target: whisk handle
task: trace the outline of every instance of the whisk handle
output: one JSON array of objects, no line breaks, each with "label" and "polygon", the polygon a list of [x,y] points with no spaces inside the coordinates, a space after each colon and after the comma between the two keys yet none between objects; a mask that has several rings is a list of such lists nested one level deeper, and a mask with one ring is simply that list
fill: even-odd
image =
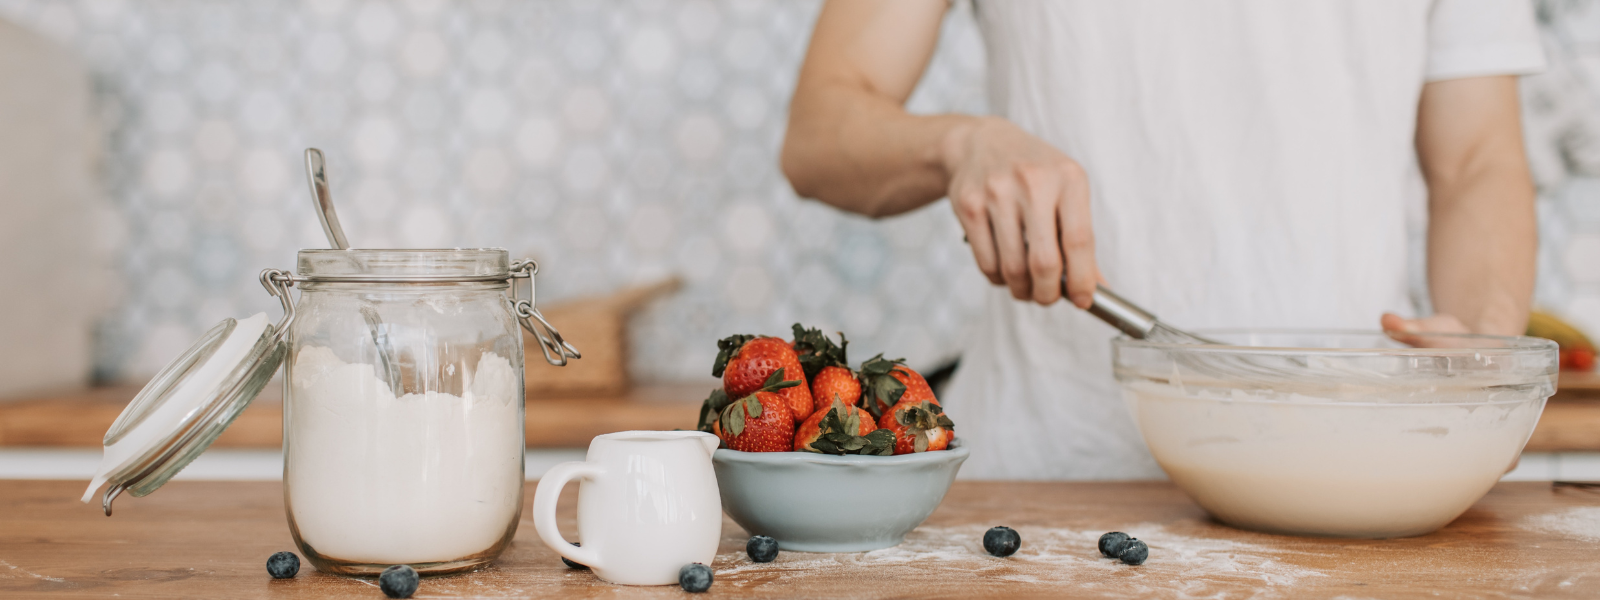
[{"label": "whisk handle", "polygon": [[1157,318],[1147,311],[1122,298],[1103,286],[1097,286],[1091,306],[1087,309],[1090,313],[1132,337],[1138,339],[1145,339],[1157,325]]}]

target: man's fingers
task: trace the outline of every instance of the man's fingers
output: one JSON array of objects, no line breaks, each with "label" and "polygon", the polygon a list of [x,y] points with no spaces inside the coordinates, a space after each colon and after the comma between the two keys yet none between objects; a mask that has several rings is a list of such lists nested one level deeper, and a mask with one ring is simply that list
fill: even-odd
[{"label": "man's fingers", "polygon": [[1058,175],[1052,172],[1032,169],[1023,169],[1018,174],[1027,196],[1023,211],[1023,232],[1026,242],[1026,258],[1033,300],[1042,305],[1052,305],[1061,298],[1061,282],[1064,265],[1058,234],[1058,210],[1061,199],[1061,189]]},{"label": "man's fingers", "polygon": [[951,195],[957,217],[965,232],[968,244],[980,270],[993,285],[1002,285],[1004,281],[1000,273],[998,256],[984,198],[981,190],[969,190]]},{"label": "man's fingers", "polygon": [[1022,229],[1021,198],[1022,191],[1016,181],[1010,177],[994,177],[986,186],[990,223],[993,230],[1001,274],[1013,297],[1019,300],[1032,299],[1032,282],[1028,271],[1025,242]]},{"label": "man's fingers", "polygon": [[1435,315],[1419,319],[1405,319],[1393,313],[1385,313],[1379,320],[1384,331],[1394,340],[1415,347],[1469,347],[1473,343],[1471,339],[1456,338],[1448,335],[1429,335],[1433,334],[1463,334],[1471,332],[1460,320],[1451,315]]},{"label": "man's fingers", "polygon": [[1067,293],[1070,301],[1079,308],[1086,309],[1092,304],[1096,285],[1102,280],[1096,261],[1088,179],[1081,167],[1074,162],[1068,161],[1062,167],[1062,202],[1060,212],[1060,245],[1065,256],[1065,277]]},{"label": "man's fingers", "polygon": [[1386,332],[1397,333],[1409,333],[1415,331],[1415,325],[1396,314],[1392,313],[1384,313],[1380,319],[1380,323],[1382,327]]}]

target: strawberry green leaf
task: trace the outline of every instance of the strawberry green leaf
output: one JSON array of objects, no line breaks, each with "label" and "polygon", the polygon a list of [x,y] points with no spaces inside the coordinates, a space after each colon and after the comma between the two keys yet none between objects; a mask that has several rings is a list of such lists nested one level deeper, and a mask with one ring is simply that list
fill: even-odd
[{"label": "strawberry green leaf", "polygon": [[736,334],[720,340],[716,343],[719,350],[714,363],[712,373],[713,377],[721,377],[729,361],[738,355],[739,350],[748,342],[759,336],[744,334]]},{"label": "strawberry green leaf", "polygon": [[910,428],[916,428],[921,421],[920,416],[923,410],[919,407],[912,406],[899,410],[895,413],[895,420],[901,425]]},{"label": "strawberry green leaf", "polygon": [[904,364],[906,359],[885,359],[881,353],[872,358],[864,361],[860,370],[863,375],[887,375],[892,371],[896,365]]},{"label": "strawberry green leaf", "polygon": [[848,368],[848,362],[846,349],[848,342],[841,331],[840,336],[841,344],[836,345],[819,329],[803,327],[799,322],[792,325],[794,336],[793,346],[799,356],[800,362],[808,380],[812,378],[826,366],[838,366]]},{"label": "strawberry green leaf", "polygon": [[730,402],[724,390],[718,387],[712,391],[701,407],[697,430],[709,433],[722,411]]},{"label": "strawberry green leaf", "polygon": [[844,409],[841,404],[834,407],[832,415],[837,415],[842,413],[848,415],[840,420],[841,427],[844,431],[853,434],[860,430],[860,418],[856,411]]},{"label": "strawberry green leaf", "polygon": [[884,411],[898,403],[906,388],[904,384],[890,375],[896,365],[904,363],[904,359],[887,360],[880,354],[864,362],[858,374],[863,386],[863,397],[868,400],[865,407],[876,418],[881,418]]},{"label": "strawberry green leaf", "polygon": [[914,435],[914,451],[919,453],[927,451],[929,444],[927,432],[923,431]]},{"label": "strawberry green leaf", "polygon": [[766,391],[770,392],[800,385],[800,381],[796,380],[785,380],[785,369],[780,367],[771,374],[764,382],[759,391]]},{"label": "strawberry green leaf", "polygon": [[743,432],[745,423],[745,410],[743,410],[743,402],[728,405],[724,411],[721,419],[723,431],[730,437],[737,437]]},{"label": "strawberry green leaf", "polygon": [[860,450],[860,454],[867,455],[873,455],[888,456],[893,455],[894,443],[894,435],[889,429],[878,429],[862,437],[867,441],[867,445]]},{"label": "strawberry green leaf", "polygon": [[[848,437],[854,435],[859,425],[859,418],[854,416],[852,411],[847,412],[847,407],[836,401],[820,422],[819,431],[823,434],[829,434],[834,433]],[[844,418],[840,415],[850,415]]]}]

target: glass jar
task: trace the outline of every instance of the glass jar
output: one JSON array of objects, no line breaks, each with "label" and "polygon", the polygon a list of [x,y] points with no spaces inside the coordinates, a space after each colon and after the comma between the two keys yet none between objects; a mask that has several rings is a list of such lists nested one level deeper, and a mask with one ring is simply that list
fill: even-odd
[{"label": "glass jar", "polygon": [[[538,336],[551,363],[564,364],[570,349],[526,301],[517,301],[513,282],[537,270],[531,261],[512,263],[501,249],[457,249],[449,250],[301,250],[295,277],[272,270],[262,276],[290,314],[284,386],[284,491],[290,529],[300,550],[319,571],[373,576],[390,565],[409,564],[424,575],[469,570],[493,561],[509,544],[518,526],[524,479],[523,349],[518,317]],[[301,287],[300,299],[290,307],[286,286]],[[526,320],[531,316],[547,327],[543,333]]]},{"label": "glass jar", "polygon": [[[285,367],[284,422],[284,487],[289,526],[301,551],[319,571],[374,576],[390,565],[407,564],[428,575],[469,570],[493,561],[513,538],[519,519],[523,481],[523,342],[518,325],[532,334],[549,364],[561,366],[581,356],[534,308],[536,262],[510,260],[502,249],[452,249],[448,250],[301,250],[297,275],[268,268],[259,281],[283,306],[282,320],[269,325],[266,314],[222,321],[164,369],[130,402],[107,432],[101,464],[82,499],[87,503],[103,484],[102,510],[110,517],[114,500],[125,491],[138,498],[152,493],[202,453],[244,410],[281,365]],[[520,298],[520,279],[527,279],[528,298]],[[302,288],[298,303],[289,288]]]}]

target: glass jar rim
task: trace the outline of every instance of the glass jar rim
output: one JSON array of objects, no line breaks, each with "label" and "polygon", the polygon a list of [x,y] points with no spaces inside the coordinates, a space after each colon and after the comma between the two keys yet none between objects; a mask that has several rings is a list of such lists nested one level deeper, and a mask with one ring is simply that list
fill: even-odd
[{"label": "glass jar rim", "polygon": [[361,283],[494,282],[507,281],[518,266],[509,259],[509,252],[502,248],[454,248],[448,249],[305,249],[298,252],[296,279],[308,282]]}]

